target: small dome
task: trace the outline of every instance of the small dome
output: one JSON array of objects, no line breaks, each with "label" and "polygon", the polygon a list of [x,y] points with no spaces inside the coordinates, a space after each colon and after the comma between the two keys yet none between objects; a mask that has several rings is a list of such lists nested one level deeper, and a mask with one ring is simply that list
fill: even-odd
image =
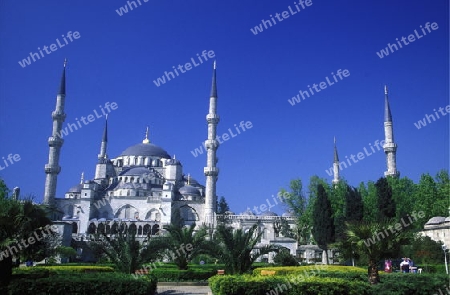
[{"label": "small dome", "polygon": [[180,161],[178,159],[174,159],[172,158],[167,160],[166,161],[166,165],[181,165]]},{"label": "small dome", "polygon": [[445,217],[441,217],[440,216],[436,217],[432,217],[426,224],[427,225],[435,225],[439,224],[444,223],[446,218]]},{"label": "small dome", "polygon": [[225,214],[228,215],[235,215],[235,213],[231,211],[226,211]]},{"label": "small dome", "polygon": [[158,146],[151,143],[141,143],[137,144],[127,148],[126,150],[122,152],[121,156],[152,156],[169,159],[171,158],[165,150]]},{"label": "small dome", "polygon": [[83,187],[83,185],[82,184],[78,184],[70,188],[68,192],[71,193],[81,193],[81,191]]},{"label": "small dome", "polygon": [[275,212],[267,211],[265,212],[264,212],[260,215],[263,216],[278,216]]},{"label": "small dome", "polygon": [[295,217],[293,213],[289,212],[285,212],[287,213],[283,213],[282,216],[283,217]]},{"label": "small dome", "polygon": [[244,212],[239,215],[245,215],[243,216],[248,215],[255,216],[255,215],[249,208]]},{"label": "small dome", "polygon": [[180,194],[185,195],[191,195],[200,196],[200,191],[196,188],[192,186],[188,185],[186,185],[179,189]]}]

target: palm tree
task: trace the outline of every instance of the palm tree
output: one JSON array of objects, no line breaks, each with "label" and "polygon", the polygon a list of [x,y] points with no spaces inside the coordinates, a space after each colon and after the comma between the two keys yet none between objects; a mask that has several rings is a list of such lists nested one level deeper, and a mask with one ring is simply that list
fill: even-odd
[{"label": "palm tree", "polygon": [[220,260],[224,262],[226,272],[232,274],[242,274],[250,270],[252,264],[261,256],[280,249],[278,246],[271,245],[262,247],[257,249],[255,247],[259,241],[262,235],[262,232],[257,232],[259,226],[255,223],[247,232],[242,229],[238,229],[234,231],[232,227],[228,227],[224,225],[219,225],[216,230],[215,237],[217,243],[216,254]]},{"label": "palm tree", "polygon": [[389,220],[385,220],[377,223],[373,222],[362,222],[346,223],[347,227],[347,242],[350,243],[355,251],[368,257],[368,281],[372,284],[377,284],[380,280],[378,270],[378,263],[381,259],[391,257],[397,256],[400,246],[407,241],[409,233],[405,229],[398,231],[392,230],[395,223]]},{"label": "palm tree", "polygon": [[132,274],[137,270],[142,268],[144,263],[152,262],[162,257],[161,253],[166,249],[167,245],[165,238],[158,237],[154,238],[150,237],[150,233],[142,243],[136,238],[136,232],[132,230],[127,230],[126,227],[119,224],[119,228],[124,228],[115,234],[108,235],[107,233],[93,234],[90,236],[91,240],[90,246],[97,256],[105,255],[115,266],[118,271],[123,273]]},{"label": "palm tree", "polygon": [[195,223],[187,227],[183,226],[179,223],[176,222],[165,228],[168,233],[166,240],[170,255],[173,259],[173,262],[177,265],[180,270],[184,270],[188,269],[188,263],[199,254],[213,254],[214,245],[212,241],[208,239],[209,235],[207,226],[201,226],[196,232],[195,227],[196,227]]}]

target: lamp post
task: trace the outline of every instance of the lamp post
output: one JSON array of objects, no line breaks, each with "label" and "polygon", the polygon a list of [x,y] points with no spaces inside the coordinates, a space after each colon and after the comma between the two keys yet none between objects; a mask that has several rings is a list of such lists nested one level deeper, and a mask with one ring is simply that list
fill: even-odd
[{"label": "lamp post", "polygon": [[448,269],[446,254],[447,247],[444,243],[444,245],[442,245],[442,248],[444,252],[445,264],[446,272],[447,276],[449,274]]}]

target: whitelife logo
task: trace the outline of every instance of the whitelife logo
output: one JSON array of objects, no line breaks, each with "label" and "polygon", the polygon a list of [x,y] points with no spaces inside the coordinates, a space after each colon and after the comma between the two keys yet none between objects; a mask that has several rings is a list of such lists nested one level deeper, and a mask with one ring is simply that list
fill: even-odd
[{"label": "whitelife logo", "polygon": [[[56,134],[57,137],[62,138],[79,129],[80,127],[80,129],[84,126],[85,126],[99,118],[103,115],[107,116],[112,110],[117,110],[118,106],[116,102],[109,103],[111,102],[106,102],[104,106],[104,108],[107,110],[107,114],[101,105],[99,106],[101,110],[101,114],[98,114],[97,110],[93,109],[93,111],[95,115],[95,118],[93,114],[89,114],[87,117],[81,116],[80,120],[77,118],[75,118],[77,124],[73,123],[68,123],[68,126],[61,130],[61,132]],[[83,124],[85,125],[81,125],[81,121]]]},{"label": "whitelife logo", "polygon": [[50,44],[50,46],[48,46],[44,45],[42,49],[38,46],[39,53],[36,53],[30,52],[29,56],[21,61],[18,62],[21,67],[23,68],[27,66],[27,65],[31,65],[31,58],[33,62],[34,62],[42,57],[42,58],[46,57],[44,56],[43,49],[47,55],[48,55],[60,48],[61,48],[69,44],[69,43],[66,38],[66,37],[72,42],[77,39],[81,38],[80,32],[76,31],[72,33],[72,31],[68,31],[70,32],[67,32],[66,36],[62,35],[64,41],[63,45],[57,37],[56,42],[59,45],[54,44]]},{"label": "whitelife logo", "polygon": [[[416,30],[414,30],[414,34],[411,34],[407,37],[401,36],[403,37],[399,40],[397,37],[396,39],[398,46],[397,46],[394,41],[394,44],[388,43],[386,48],[381,50],[377,52],[376,53],[380,59],[384,58],[384,57],[389,55],[389,54],[399,50],[399,47],[403,49],[402,44],[406,46],[415,41],[417,36],[417,40],[427,35],[425,28],[430,34],[431,32],[430,27],[432,30],[436,30],[439,28],[437,23],[435,22],[431,23],[427,22],[424,29],[421,24],[420,26],[421,30],[423,34],[424,35],[420,35],[420,33]],[[405,40],[408,39],[408,41]]]},{"label": "whitelife logo", "polygon": [[281,13],[275,13],[275,18],[274,18],[272,14],[268,16],[272,19],[268,20],[262,19],[260,24],[249,30],[255,35],[264,31],[264,27],[267,31],[267,29],[277,24],[276,19],[280,22],[304,10],[308,7],[312,5],[312,0],[308,0],[304,1],[303,0],[299,0],[297,5],[297,2],[294,2],[295,9],[293,9],[289,4],[288,9],[290,11],[284,11]]}]

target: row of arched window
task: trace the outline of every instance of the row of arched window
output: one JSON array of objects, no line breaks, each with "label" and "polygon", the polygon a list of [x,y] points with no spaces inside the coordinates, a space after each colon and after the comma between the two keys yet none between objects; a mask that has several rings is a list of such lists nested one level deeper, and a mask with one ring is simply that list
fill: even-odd
[{"label": "row of arched window", "polygon": [[134,166],[147,166],[158,167],[162,167],[162,161],[158,159],[152,159],[151,157],[135,156],[126,156],[128,157],[119,158],[115,160],[116,161],[112,163],[119,167],[136,165]]},{"label": "row of arched window", "polygon": [[146,236],[149,235],[158,235],[160,230],[159,224],[154,224],[153,226],[149,224],[141,225],[137,226],[133,223],[128,226],[127,224],[123,223],[119,224],[114,222],[113,225],[103,223],[99,223],[97,226],[95,223],[90,223],[88,229],[87,234],[93,234],[97,233],[98,234],[102,233],[107,234],[116,234],[120,232],[126,232],[131,234],[142,235]]}]

